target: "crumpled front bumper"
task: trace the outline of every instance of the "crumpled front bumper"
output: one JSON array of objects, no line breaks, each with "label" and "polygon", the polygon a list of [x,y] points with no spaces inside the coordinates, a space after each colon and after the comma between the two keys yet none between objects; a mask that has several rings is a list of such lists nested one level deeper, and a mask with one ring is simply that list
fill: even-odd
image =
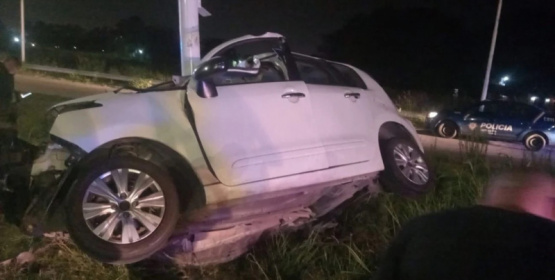
[{"label": "crumpled front bumper", "polygon": [[12,170],[8,174],[5,187],[9,191],[10,199],[14,199],[18,203],[13,203],[12,207],[17,209],[6,209],[6,213],[14,213],[14,217],[13,222],[18,224],[25,233],[36,235],[40,235],[45,231],[55,230],[63,226],[62,221],[54,219],[57,213],[56,208],[58,194],[62,186],[71,172],[66,166],[66,161],[70,156],[70,152],[66,149],[56,144],[51,144],[45,149],[44,153],[33,161]]}]

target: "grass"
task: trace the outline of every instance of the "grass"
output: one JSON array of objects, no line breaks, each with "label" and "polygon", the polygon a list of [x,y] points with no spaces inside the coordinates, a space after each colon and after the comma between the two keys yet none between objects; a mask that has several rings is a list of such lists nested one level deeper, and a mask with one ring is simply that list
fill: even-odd
[{"label": "grass", "polygon": [[[286,232],[264,237],[249,253],[232,262],[216,266],[198,267],[178,267],[168,264],[145,262],[129,266],[118,266],[104,265],[92,260],[78,250],[69,240],[57,239],[36,240],[21,235],[17,229],[0,221],[0,260],[15,257],[20,251],[35,251],[37,261],[31,266],[8,265],[0,268],[0,279],[370,279],[379,266],[379,261],[389,243],[405,222],[416,216],[449,208],[469,206],[475,204],[490,176],[500,171],[518,168],[536,168],[544,163],[513,161],[509,159],[492,159],[485,156],[487,145],[479,142],[463,142],[460,154],[456,155],[443,153],[432,148],[427,153],[431,164],[435,169],[436,188],[426,196],[416,199],[408,199],[384,193],[374,197],[363,197],[351,203],[337,214],[296,231]],[[36,141],[43,132],[39,132],[42,126],[28,127],[39,119],[37,109],[47,107],[47,103],[58,101],[51,97],[41,96],[23,106],[23,115],[20,123],[22,131]],[[318,226],[332,221],[338,225],[329,228]]]},{"label": "grass", "polygon": [[23,99],[18,108],[19,113],[18,124],[19,137],[36,145],[48,141],[48,121],[45,117],[47,109],[53,105],[68,100],[65,98],[49,95],[37,94],[35,93],[27,99]]}]

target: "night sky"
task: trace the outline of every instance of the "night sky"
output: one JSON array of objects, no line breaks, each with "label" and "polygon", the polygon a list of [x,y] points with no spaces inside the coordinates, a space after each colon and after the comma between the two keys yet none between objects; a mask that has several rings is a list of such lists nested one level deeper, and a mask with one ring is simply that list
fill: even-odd
[{"label": "night sky", "polygon": [[[305,52],[311,52],[318,44],[321,36],[338,28],[356,13],[369,13],[378,8],[385,6],[395,8],[426,7],[434,7],[468,25],[478,28],[492,28],[497,0],[340,0],[204,0],[203,4],[214,16],[201,19],[201,31],[204,37],[230,38],[246,34],[258,34],[268,31],[278,32],[288,37],[292,43]],[[177,27],[177,0],[58,0],[54,1],[36,0],[26,0],[26,19],[31,22],[40,20],[50,23],[75,24],[87,27],[108,26],[113,25],[121,19],[136,15],[140,17],[148,24],[169,27]],[[516,13],[523,8],[531,8],[555,13],[555,0],[505,0],[504,13]],[[19,0],[1,0],[0,5],[0,19],[11,28],[19,27]]]},{"label": "night sky", "polygon": [[[470,34],[480,34],[472,45],[464,48],[463,52],[472,52],[476,54],[475,68],[470,71],[481,74],[468,79],[477,82],[484,71],[498,0],[323,0],[203,0],[203,5],[214,15],[207,18],[201,18],[201,37],[227,39],[247,34],[260,34],[267,31],[277,32],[286,35],[294,50],[310,54],[316,53],[322,42],[322,35],[331,33],[341,28],[356,14],[369,14],[383,8],[406,10],[413,8],[431,8],[467,29]],[[505,0],[500,27],[500,38],[498,42],[494,64],[494,74],[510,73],[524,62],[537,61],[526,69],[536,69],[544,75],[541,80],[551,80],[552,73],[555,73],[555,54],[550,57],[555,42],[555,36],[549,35],[555,21],[555,0]],[[34,22],[39,20],[49,23],[80,25],[87,28],[102,26],[112,26],[120,20],[136,15],[143,19],[147,24],[178,29],[177,0],[26,0],[27,22]],[[10,28],[19,28],[19,0],[0,0],[0,20]],[[527,20],[521,20],[521,15],[525,11]],[[538,73],[533,73],[532,79],[539,77]],[[522,77],[525,73],[521,71],[518,75]],[[534,20],[536,12],[539,20]],[[367,42],[372,38],[366,38]]]},{"label": "night sky", "polygon": [[[256,34],[271,31],[281,33],[289,38],[292,43],[306,52],[312,51],[319,42],[321,34],[329,33],[344,24],[349,18],[358,13],[369,13],[376,9],[384,6],[398,8],[421,7],[435,7],[448,15],[459,19],[466,24],[479,27],[484,24],[491,26],[497,0],[345,0],[341,1],[327,0],[204,0],[203,4],[214,16],[201,20],[201,31],[204,37],[229,38],[249,33]],[[58,0],[54,1],[36,0],[26,0],[26,15],[29,22],[40,20],[50,23],[67,23],[90,27],[113,25],[121,19],[135,15],[139,16],[148,24],[170,27],[177,26],[177,0]],[[1,0],[0,5],[0,20],[11,27],[19,27],[19,0]],[[555,5],[550,5],[548,1],[529,1],[505,0],[507,12],[516,11],[532,2],[540,9],[550,9],[555,12]]]}]

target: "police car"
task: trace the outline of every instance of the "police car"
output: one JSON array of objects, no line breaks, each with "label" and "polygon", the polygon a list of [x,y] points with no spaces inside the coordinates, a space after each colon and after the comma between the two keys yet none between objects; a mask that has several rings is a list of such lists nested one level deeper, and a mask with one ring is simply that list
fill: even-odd
[{"label": "police car", "polygon": [[538,151],[555,142],[555,116],[538,107],[523,103],[510,101],[482,101],[463,110],[445,110],[438,112],[430,112],[426,119],[426,127],[439,136],[445,138],[455,138],[462,135],[473,135],[477,133],[481,135],[485,135],[488,139],[515,142],[522,142],[527,149],[533,151]]}]

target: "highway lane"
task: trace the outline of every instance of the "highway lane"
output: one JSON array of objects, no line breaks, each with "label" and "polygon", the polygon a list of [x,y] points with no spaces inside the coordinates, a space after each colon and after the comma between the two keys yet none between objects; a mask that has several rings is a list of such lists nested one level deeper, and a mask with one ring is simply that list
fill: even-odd
[{"label": "highway lane", "polygon": [[[486,152],[488,157],[509,158],[515,160],[523,160],[528,161],[533,160],[538,161],[538,160],[555,162],[555,147],[548,147],[538,152],[532,152],[525,149],[522,143],[512,143],[496,141],[489,141]],[[447,139],[435,137],[424,131],[419,131],[419,136],[425,150],[435,150],[433,149],[458,153],[462,150],[465,151],[465,145],[467,147],[473,143],[457,139]]]},{"label": "highway lane", "polygon": [[46,77],[42,77],[22,74],[17,74],[15,77],[15,86],[16,90],[23,93],[30,92],[46,94],[51,95],[55,95],[68,98],[75,98],[102,93],[108,92],[113,90],[113,88],[92,84],[68,81],[55,79]]}]

